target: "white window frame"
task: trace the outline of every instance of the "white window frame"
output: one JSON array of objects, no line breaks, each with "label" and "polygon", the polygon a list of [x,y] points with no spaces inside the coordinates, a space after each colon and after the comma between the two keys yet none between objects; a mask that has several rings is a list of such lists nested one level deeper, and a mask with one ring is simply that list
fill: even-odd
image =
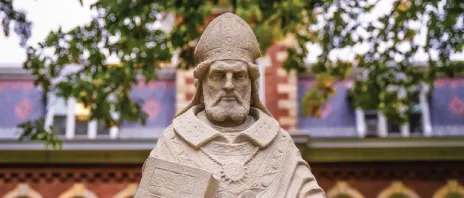
[{"label": "white window frame", "polygon": [[356,126],[358,137],[363,138],[365,137],[367,132],[366,130],[367,126],[366,128],[365,112],[359,107],[355,109],[355,116]]},{"label": "white window frame", "polygon": [[[66,102],[66,125],[65,138],[69,140],[75,138],[76,114],[75,116],[76,100],[73,98],[69,98]],[[49,102],[47,104],[47,110],[45,122],[45,126],[47,129],[52,126],[53,126],[55,113],[55,104],[57,97],[54,93],[48,93],[47,96]],[[88,121],[87,138],[90,139],[96,139],[97,135],[98,123],[96,119]],[[109,129],[110,135],[110,139],[114,139],[118,138],[119,134],[119,127],[114,126]],[[113,112],[114,116],[118,116],[118,114]]]},{"label": "white window frame", "polygon": [[[421,111],[421,116],[423,128],[423,136],[428,137],[432,136],[432,127],[430,117],[430,110],[427,95],[431,88],[425,83],[421,85],[421,90],[419,94],[419,103]],[[356,108],[355,113],[356,125],[358,137],[362,138],[365,137],[367,132],[366,129],[365,111],[360,108]],[[387,137],[388,133],[387,120],[384,114],[380,112],[377,112],[378,120],[378,128],[377,132],[379,137]],[[410,137],[410,127],[409,122],[400,126],[401,137]]]},{"label": "white window frame", "polygon": [[419,94],[419,102],[422,115],[423,130],[423,135],[426,137],[430,137],[433,135],[432,130],[432,126],[431,122],[430,113],[429,102],[427,98],[427,95],[430,91],[430,87],[428,84],[424,83],[423,83],[421,87],[421,90]]},{"label": "white window frame", "polygon": [[259,97],[261,101],[261,103],[265,105],[266,104],[265,101],[265,67],[263,58],[258,58],[256,61],[256,63],[258,67],[260,75],[259,79],[258,80],[258,87]]},{"label": "white window frame", "polygon": [[[355,109],[355,115],[356,125],[358,137],[362,138],[366,137],[367,133],[367,126],[365,117],[366,113],[366,112],[359,107]],[[387,124],[385,116],[381,112],[377,112],[377,136],[384,137],[387,135]]]},{"label": "white window frame", "polygon": [[386,137],[388,136],[388,132],[387,119],[385,115],[381,112],[379,111],[377,112],[378,120],[378,130],[377,130],[379,138],[380,137]]}]

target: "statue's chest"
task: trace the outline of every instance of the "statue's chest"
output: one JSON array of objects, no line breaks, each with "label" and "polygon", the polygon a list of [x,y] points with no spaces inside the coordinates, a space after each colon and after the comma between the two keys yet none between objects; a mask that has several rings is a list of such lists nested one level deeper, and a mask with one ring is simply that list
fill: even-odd
[{"label": "statue's chest", "polygon": [[215,178],[220,180],[220,190],[218,194],[219,197],[256,197],[263,192],[267,190],[274,183],[278,183],[280,173],[285,163],[283,163],[284,151],[278,147],[272,144],[268,148],[262,149],[248,142],[237,144],[229,144],[218,142],[212,142],[201,149],[197,154],[205,169],[213,173]]}]

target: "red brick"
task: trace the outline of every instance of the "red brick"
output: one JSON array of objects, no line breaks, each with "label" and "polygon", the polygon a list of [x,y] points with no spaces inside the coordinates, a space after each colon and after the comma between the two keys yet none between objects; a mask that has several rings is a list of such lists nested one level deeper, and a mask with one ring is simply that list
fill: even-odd
[{"label": "red brick", "polygon": [[290,129],[290,125],[286,124],[282,125],[279,126],[285,130],[289,130]]},{"label": "red brick", "polygon": [[[0,167],[0,171],[5,177],[0,179],[0,197],[4,197],[7,193],[16,188],[19,183],[27,183],[33,189],[39,193],[45,198],[54,198],[58,197],[63,193],[70,189],[75,183],[83,183],[87,189],[101,198],[112,197],[126,188],[129,183],[138,183],[140,180],[142,164],[124,165],[64,165],[51,164],[43,165],[25,165],[21,165],[6,167]],[[114,174],[114,177],[110,177],[109,174]],[[12,178],[12,174],[18,175]],[[7,182],[5,178],[9,178]]]},{"label": "red brick", "polygon": [[289,98],[289,94],[285,93],[279,93],[278,95],[278,99],[281,100],[288,100]]},{"label": "red brick", "polygon": [[193,98],[194,94],[190,93],[186,93],[186,97],[185,97],[187,101],[191,101]]},{"label": "red brick", "polygon": [[285,117],[289,116],[289,110],[285,109],[280,109],[276,111],[278,112],[277,115],[274,116],[281,117]]},{"label": "red brick", "polygon": [[278,83],[281,84],[285,84],[289,83],[288,78],[286,77],[278,77]]},{"label": "red brick", "polygon": [[185,78],[186,85],[194,84],[194,78]]}]

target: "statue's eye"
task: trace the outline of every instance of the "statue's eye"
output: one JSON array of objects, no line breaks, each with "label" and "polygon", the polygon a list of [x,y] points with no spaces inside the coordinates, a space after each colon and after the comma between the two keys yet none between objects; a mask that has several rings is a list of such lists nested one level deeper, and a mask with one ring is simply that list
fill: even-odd
[{"label": "statue's eye", "polygon": [[216,72],[212,74],[211,77],[213,80],[219,80],[224,78],[225,74],[221,72]]},{"label": "statue's eye", "polygon": [[235,73],[234,76],[235,79],[240,80],[244,79],[246,76],[247,75],[243,72],[238,72],[240,73]]}]

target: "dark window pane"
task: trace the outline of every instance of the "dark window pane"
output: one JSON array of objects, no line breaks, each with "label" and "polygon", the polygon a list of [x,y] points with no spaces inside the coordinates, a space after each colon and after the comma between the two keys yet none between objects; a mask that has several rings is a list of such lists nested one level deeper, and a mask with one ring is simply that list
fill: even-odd
[{"label": "dark window pane", "polygon": [[88,131],[88,121],[84,120],[80,120],[76,119],[75,128],[75,134],[78,135],[87,135]]},{"label": "dark window pane", "polygon": [[421,113],[420,104],[418,103],[416,103],[412,105],[412,110],[411,108],[412,113]]},{"label": "dark window pane", "polygon": [[398,134],[399,136],[400,132],[400,128],[398,124],[392,122],[388,122],[388,126],[386,127],[388,127],[387,131],[388,129],[388,134],[391,135],[396,135]]},{"label": "dark window pane", "polygon": [[423,128],[422,117],[421,113],[414,113],[409,116],[410,121],[410,133],[413,134],[422,134],[423,132]]},{"label": "dark window pane", "polygon": [[64,135],[66,131],[66,116],[62,115],[55,115],[53,119],[53,129],[59,133],[57,134]]},{"label": "dark window pane", "polygon": [[97,134],[100,135],[109,135],[109,129],[106,128],[104,123],[102,122],[98,122],[97,127]]},{"label": "dark window pane", "polygon": [[414,104],[412,105],[411,114],[409,115],[409,119],[410,131],[411,135],[417,134],[415,135],[422,134],[423,132],[422,111],[421,110],[418,96],[417,96],[412,99],[414,100]]},{"label": "dark window pane", "polygon": [[367,132],[366,136],[377,136],[377,134],[378,118],[377,113],[367,113],[365,114],[366,132]]}]

